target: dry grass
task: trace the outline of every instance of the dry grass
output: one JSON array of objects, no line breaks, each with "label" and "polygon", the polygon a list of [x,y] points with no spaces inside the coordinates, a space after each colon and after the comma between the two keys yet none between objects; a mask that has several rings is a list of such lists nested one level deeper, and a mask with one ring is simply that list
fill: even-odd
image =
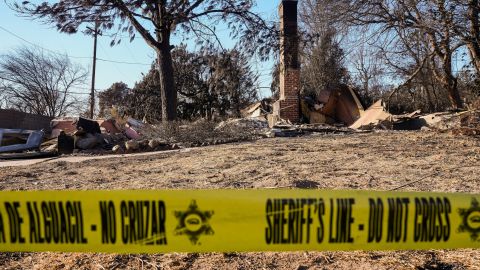
[{"label": "dry grass", "polygon": [[[108,159],[73,163],[61,162],[0,169],[0,190],[86,189],[161,189],[274,188],[278,187],[301,188],[336,189],[388,190],[403,186],[400,190],[480,193],[480,140],[472,137],[454,136],[447,133],[421,132],[383,132],[366,134],[312,136],[297,138],[279,138],[198,148],[177,153],[164,153],[152,156]],[[0,253],[0,268],[9,269],[353,269],[474,269],[480,269],[480,250],[441,250],[440,251],[346,252],[232,253],[138,255],[55,253]],[[411,182],[422,178],[420,182]]]}]

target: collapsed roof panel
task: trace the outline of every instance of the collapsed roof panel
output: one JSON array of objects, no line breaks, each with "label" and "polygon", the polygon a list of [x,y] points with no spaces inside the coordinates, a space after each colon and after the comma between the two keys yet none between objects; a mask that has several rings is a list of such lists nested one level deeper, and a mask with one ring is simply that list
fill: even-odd
[{"label": "collapsed roof panel", "polygon": [[350,128],[357,129],[361,128],[362,126],[366,126],[371,124],[375,124],[380,122],[383,121],[391,120],[392,119],[392,115],[386,111],[383,105],[383,100],[379,100],[376,102],[364,112],[362,116],[352,124],[351,123]]},{"label": "collapsed roof panel", "polygon": [[[317,104],[309,104],[313,101],[307,97],[305,98],[305,102],[302,107],[302,111],[311,123],[342,123],[346,125],[351,125],[363,114],[364,109],[356,92],[348,86],[344,85],[336,89],[332,89],[321,91],[316,100]],[[306,110],[306,105],[308,105],[308,110]],[[324,117],[319,117],[320,113]]]}]

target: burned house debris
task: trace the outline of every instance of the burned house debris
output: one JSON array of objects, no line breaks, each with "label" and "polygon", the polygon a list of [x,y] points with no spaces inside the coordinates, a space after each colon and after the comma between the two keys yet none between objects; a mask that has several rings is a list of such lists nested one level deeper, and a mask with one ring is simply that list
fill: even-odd
[{"label": "burned house debris", "polygon": [[12,136],[17,136],[28,135],[27,141],[23,144],[12,144],[3,146],[0,144],[0,153],[19,152],[34,150],[38,150],[43,140],[44,135],[44,131],[30,131],[10,129],[0,129],[0,143],[3,141],[3,137]]},{"label": "burned house debris", "polygon": [[357,93],[350,87],[344,85],[338,89],[333,89],[321,91],[319,97],[315,100],[310,97],[304,97],[301,101],[301,111],[308,123],[313,124],[325,123],[328,124],[342,123],[348,126],[354,123],[364,112],[363,106]]},{"label": "burned house debris", "polygon": [[325,124],[343,123],[347,126],[353,124],[360,117],[364,110],[357,93],[351,88],[345,85],[342,86],[337,89],[325,89],[321,91],[319,97],[315,100],[310,97],[301,97],[300,74],[301,72],[300,67],[297,8],[298,0],[291,1],[283,0],[279,8],[280,24],[280,96],[278,101],[273,104],[273,113],[269,117],[269,123],[272,128],[280,118],[293,123],[299,123],[304,119],[311,124]]},{"label": "burned house debris", "polygon": [[[201,119],[189,124],[177,123],[170,125],[153,125],[128,117],[114,117],[107,119],[89,119],[81,117],[68,117],[56,119],[9,110],[0,110],[0,153],[33,151],[60,154],[70,154],[78,152],[95,154],[112,153],[122,154],[138,151],[151,151],[200,146],[261,138],[301,136],[312,133],[323,133],[346,134],[376,130],[418,130],[423,129],[442,130],[450,130],[455,134],[479,136],[480,132],[480,114],[478,109],[460,112],[451,112],[422,115],[420,111],[397,115],[390,114],[384,100],[379,100],[368,108],[364,108],[360,96],[354,88],[343,84],[319,90],[315,97],[303,95],[301,91],[301,69],[299,49],[297,0],[283,0],[279,6],[280,24],[280,50],[279,99],[275,102],[270,99],[264,99],[249,106],[240,111],[242,119],[225,119],[221,122],[212,124]],[[206,129],[207,136],[199,135],[195,138],[198,130]]]},{"label": "burned house debris", "polygon": [[298,123],[300,120],[300,102],[299,98],[300,90],[300,61],[298,52],[299,50],[298,25],[297,7],[298,3],[296,0],[283,0],[280,5],[279,9],[280,23],[280,96],[278,101],[273,106],[273,112],[271,118],[275,119],[279,118],[287,120],[293,123]]},{"label": "burned house debris", "polygon": [[270,98],[266,98],[247,107],[241,110],[241,116],[244,118],[249,118],[264,117],[269,114],[272,113],[272,101]]},{"label": "burned house debris", "polygon": [[50,130],[49,126],[52,119],[51,117],[42,116],[33,114],[26,113],[10,109],[6,110],[0,109],[0,154],[9,153],[18,153],[28,151],[38,151],[44,139],[44,134]]}]

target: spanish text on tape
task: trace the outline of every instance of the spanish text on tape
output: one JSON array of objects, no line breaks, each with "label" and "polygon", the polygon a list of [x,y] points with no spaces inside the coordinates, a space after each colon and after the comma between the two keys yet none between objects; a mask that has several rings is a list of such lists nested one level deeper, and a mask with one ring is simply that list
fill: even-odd
[{"label": "spanish text on tape", "polygon": [[207,252],[220,252],[328,250],[390,250],[425,249],[480,248],[480,194],[419,193],[356,191],[288,190],[139,190],[135,191],[0,191],[0,251],[60,251],[126,253]]}]

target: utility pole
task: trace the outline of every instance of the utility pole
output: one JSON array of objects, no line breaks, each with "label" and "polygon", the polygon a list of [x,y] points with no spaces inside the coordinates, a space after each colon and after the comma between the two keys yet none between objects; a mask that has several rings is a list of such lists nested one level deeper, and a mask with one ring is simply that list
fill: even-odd
[{"label": "utility pole", "polygon": [[99,23],[97,22],[95,23],[94,36],[94,47],[93,56],[92,75],[91,85],[90,102],[90,118],[92,119],[94,118],[95,98],[95,83],[96,63],[96,59],[97,43],[97,39]]}]

